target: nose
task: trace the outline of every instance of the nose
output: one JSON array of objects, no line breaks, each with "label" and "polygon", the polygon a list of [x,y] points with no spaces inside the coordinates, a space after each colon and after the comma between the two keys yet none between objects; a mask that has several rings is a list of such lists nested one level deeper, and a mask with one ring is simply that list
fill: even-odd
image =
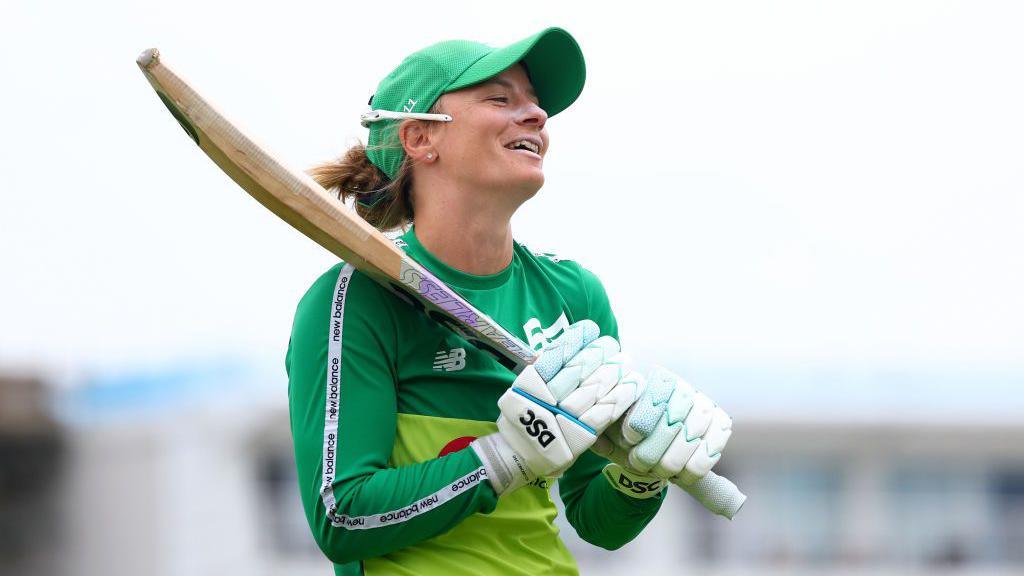
[{"label": "nose", "polygon": [[532,126],[539,130],[545,126],[548,116],[546,112],[539,105],[528,99],[521,109],[517,123],[526,126]]}]

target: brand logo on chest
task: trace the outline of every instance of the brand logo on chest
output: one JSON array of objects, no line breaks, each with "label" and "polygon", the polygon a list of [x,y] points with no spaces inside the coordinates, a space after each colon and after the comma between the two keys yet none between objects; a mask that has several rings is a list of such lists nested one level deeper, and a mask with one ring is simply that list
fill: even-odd
[{"label": "brand logo on chest", "polygon": [[449,350],[439,350],[435,355],[433,365],[433,370],[448,372],[460,371],[466,367],[466,350],[460,347]]},{"label": "brand logo on chest", "polygon": [[564,312],[563,312],[556,321],[544,329],[537,318],[530,318],[523,326],[523,328],[528,340],[528,345],[536,351],[540,351],[543,347],[557,337],[565,330],[569,327],[569,324]]}]

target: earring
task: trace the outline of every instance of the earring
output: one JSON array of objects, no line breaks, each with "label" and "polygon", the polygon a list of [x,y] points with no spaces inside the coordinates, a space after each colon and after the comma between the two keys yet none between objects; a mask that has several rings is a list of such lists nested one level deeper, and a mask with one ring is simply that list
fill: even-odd
[{"label": "earring", "polygon": [[431,153],[427,153],[426,155],[426,159],[431,160],[433,158],[433,154]]}]

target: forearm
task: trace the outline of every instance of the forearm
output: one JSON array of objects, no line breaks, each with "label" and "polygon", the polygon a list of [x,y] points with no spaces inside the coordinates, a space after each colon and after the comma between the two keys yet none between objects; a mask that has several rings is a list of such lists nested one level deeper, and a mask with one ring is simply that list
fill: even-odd
[{"label": "forearm", "polygon": [[318,545],[331,561],[340,564],[382,555],[404,548],[445,533],[467,517],[477,512],[488,513],[497,505],[497,499],[483,475],[479,461],[469,449],[432,460],[398,468],[384,468],[371,473],[337,480],[329,492],[313,488],[315,501],[310,521]]},{"label": "forearm", "polygon": [[565,506],[567,519],[582,539],[596,546],[611,550],[618,549],[634,539],[656,515],[665,497],[665,490],[659,490],[656,495],[646,498],[635,498],[617,489],[601,474],[601,470],[608,462],[593,453],[584,454],[560,482],[560,491]]}]

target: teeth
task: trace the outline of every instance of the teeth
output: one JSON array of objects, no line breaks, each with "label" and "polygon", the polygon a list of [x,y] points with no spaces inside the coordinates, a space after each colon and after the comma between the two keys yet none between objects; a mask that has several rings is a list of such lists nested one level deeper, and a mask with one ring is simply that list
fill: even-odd
[{"label": "teeth", "polygon": [[539,154],[539,147],[535,143],[524,140],[514,142],[507,147],[514,149],[521,147],[525,148],[535,153]]}]

